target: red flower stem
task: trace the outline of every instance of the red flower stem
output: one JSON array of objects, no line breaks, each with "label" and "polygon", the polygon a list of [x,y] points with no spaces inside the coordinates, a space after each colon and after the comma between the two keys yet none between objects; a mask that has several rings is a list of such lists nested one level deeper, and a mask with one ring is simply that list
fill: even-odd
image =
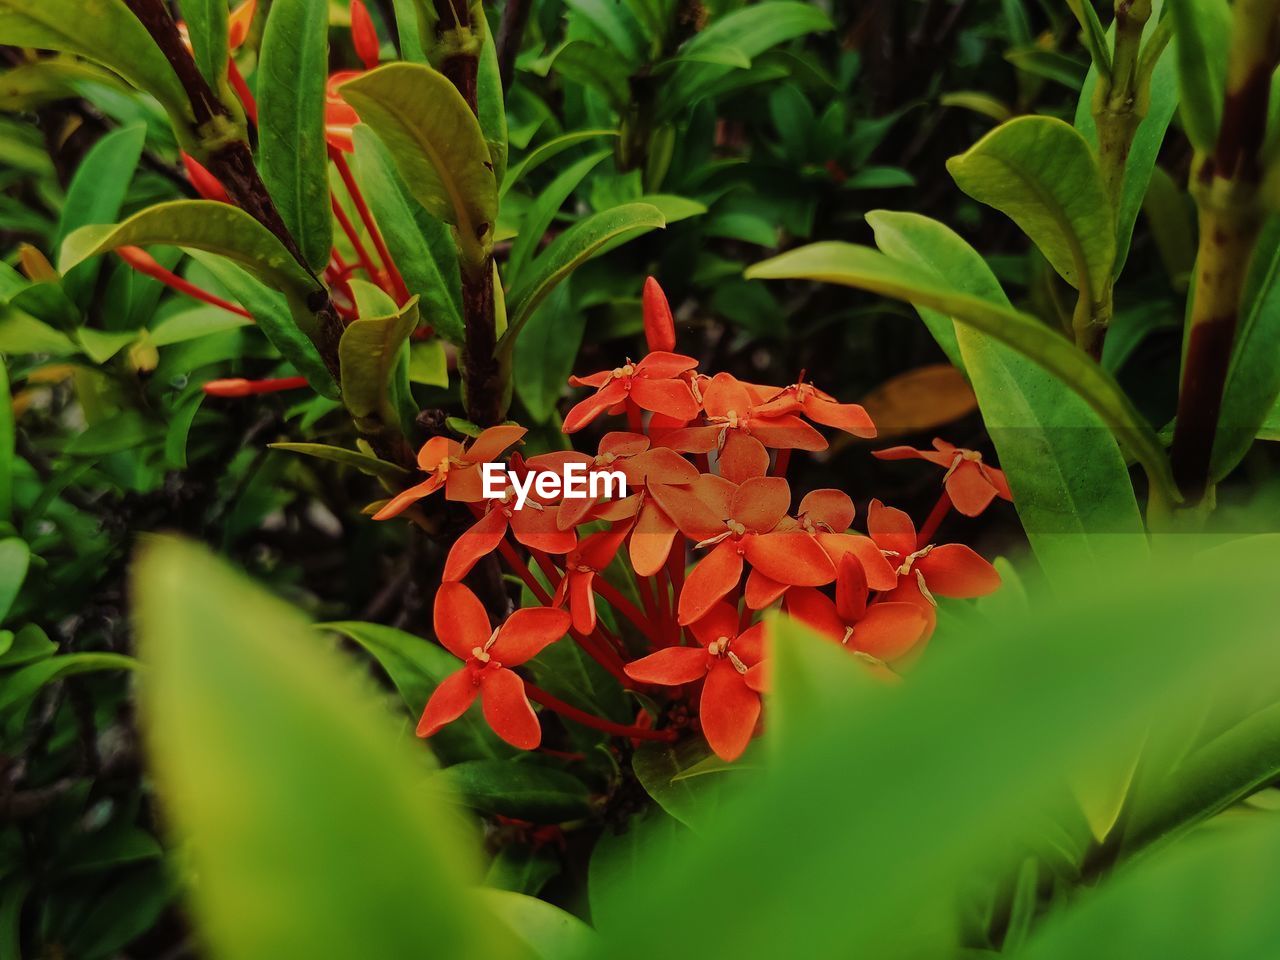
[{"label": "red flower stem", "polygon": [[331,207],[349,241],[352,245],[362,268],[366,273],[371,281],[380,286],[384,286],[384,279],[373,262],[345,211],[336,197],[331,197]]},{"label": "red flower stem", "polygon": [[593,715],[579,709],[555,697],[526,680],[525,691],[529,699],[565,717],[573,720],[585,726],[617,736],[640,740],[671,742],[677,738],[677,732],[673,730],[653,730],[619,724]]},{"label": "red flower stem", "polygon": [[336,167],[361,220],[384,266],[386,275],[393,287],[397,305],[403,306],[408,300],[410,296],[402,277],[395,264],[342,151],[330,145],[328,154]]},{"label": "red flower stem", "polygon": [[678,610],[679,597],[683,589],[685,572],[685,553],[683,541],[678,541],[673,548],[666,565],[668,578],[671,585],[671,603],[673,630],[674,636],[672,645],[678,645],[682,640],[683,628],[679,625]]},{"label": "red flower stem", "polygon": [[788,449],[783,449],[777,451],[771,475],[777,477],[785,478],[786,476],[792,451]]},{"label": "red flower stem", "polygon": [[626,413],[628,425],[630,432],[639,434],[644,433],[642,412],[638,406],[628,397],[626,401]]},{"label": "red flower stem", "polygon": [[256,101],[234,59],[228,59],[228,78],[230,85],[241,101],[248,118],[253,125],[257,126],[257,108]]},{"label": "red flower stem", "polygon": [[207,395],[226,398],[236,398],[280,392],[308,387],[305,377],[296,377],[249,380],[241,378],[232,378],[209,381],[203,385],[203,390]]},{"label": "red flower stem", "polygon": [[929,544],[941,523],[949,513],[952,507],[952,501],[945,489],[933,508],[919,532],[917,539],[917,549],[922,549]]},{"label": "red flower stem", "polygon": [[650,578],[637,576],[635,580],[638,594],[643,605],[648,626],[648,632],[650,636],[662,627],[663,619],[658,610]]},{"label": "red flower stem", "polygon": [[543,606],[553,606],[553,598],[536,579],[529,570],[527,564],[523,562],[505,536],[499,543],[499,552],[508,565]]},{"label": "red flower stem", "polygon": [[117,249],[117,254],[133,269],[160,282],[178,292],[248,319],[252,319],[252,315],[241,307],[220,298],[198,287],[163,267],[148,254],[139,248],[126,246]]},{"label": "red flower stem", "polygon": [[594,591],[614,608],[618,612],[629,620],[647,636],[652,633],[653,628],[652,621],[646,618],[642,612],[602,575],[597,575],[593,580]]}]

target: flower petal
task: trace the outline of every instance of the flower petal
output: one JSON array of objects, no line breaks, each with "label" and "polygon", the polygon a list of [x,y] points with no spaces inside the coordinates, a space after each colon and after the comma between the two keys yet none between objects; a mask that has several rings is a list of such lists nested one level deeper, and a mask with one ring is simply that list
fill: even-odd
[{"label": "flower petal", "polygon": [[487,513],[459,537],[452,546],[446,559],[443,576],[446,581],[457,581],[466,576],[479,560],[497,548],[507,531],[508,521],[504,512],[498,508]]},{"label": "flower petal", "polygon": [[682,380],[656,379],[645,379],[638,377],[632,377],[629,397],[642,409],[689,421],[699,413],[699,406],[686,382]]},{"label": "flower petal", "polygon": [[836,403],[813,396],[809,396],[801,404],[806,416],[813,421],[845,432],[861,438],[874,438],[877,433],[875,425],[866,410],[861,405]]},{"label": "flower petal", "polygon": [[552,554],[566,554],[577,547],[577,534],[571,529],[567,530],[561,529],[557,522],[557,512],[554,508],[535,509],[529,503],[522,509],[513,511],[510,520],[511,531],[519,542],[532,549]]},{"label": "flower petal", "polygon": [[658,573],[666,563],[677,533],[676,525],[653,498],[646,498],[641,508],[631,536],[629,554],[636,576],[651,577]]},{"label": "flower petal", "polygon": [[763,621],[750,626],[731,642],[730,648],[745,665],[752,666],[764,658],[766,634],[766,625]]},{"label": "flower petal", "polygon": [[521,440],[527,433],[526,428],[515,425],[499,425],[484,430],[468,447],[463,457],[469,463],[476,464],[498,460],[507,449]]},{"label": "flower petal", "polygon": [[825,437],[802,419],[791,414],[784,414],[779,416],[764,418],[753,416],[751,420],[751,433],[766,446],[772,449],[794,449],[806,451],[819,451],[827,449],[828,443]]},{"label": "flower petal", "polygon": [[416,728],[416,736],[424,738],[429,737],[465,713],[481,691],[471,667],[464,667],[441,681],[431,695],[426,705]]},{"label": "flower petal", "polygon": [[521,678],[510,670],[502,668],[483,671],[481,679],[481,691],[483,712],[486,720],[497,735],[508,743],[520,749],[531,750],[537,747],[541,740],[541,729],[536,715],[527,698]]},{"label": "flower petal", "polygon": [[825,528],[828,532],[841,533],[849,529],[856,515],[856,510],[852,500],[844,491],[829,488],[814,490],[805,495],[799,506],[798,515],[807,518],[812,524]]},{"label": "flower petal", "polygon": [[764,478],[769,469],[770,457],[764,445],[754,437],[737,431],[729,431],[723,448],[718,456],[718,467],[721,476],[732,482],[740,484],[752,479]]},{"label": "flower petal", "polygon": [[700,702],[700,716],[703,733],[710,747],[722,760],[733,761],[743,753],[750,741],[760,714],[760,696],[748,687],[744,678],[727,659],[717,659],[708,672]]},{"label": "flower petal", "polygon": [[626,397],[626,385],[620,380],[615,379],[607,382],[594,394],[577,403],[566,416],[563,423],[563,432],[573,433],[583,428],[614,404]]},{"label": "flower petal", "polygon": [[640,682],[668,686],[674,686],[697,681],[706,674],[710,659],[704,649],[692,647],[668,647],[625,665],[625,672],[631,678]]},{"label": "flower petal", "polygon": [[905,602],[882,602],[871,605],[862,619],[856,624],[848,645],[854,649],[883,661],[891,662],[909,653],[922,639],[929,627],[929,617],[919,605]]},{"label": "flower petal", "polygon": [[697,360],[691,357],[667,351],[651,351],[635,367],[635,373],[637,377],[653,380],[671,379],[697,367]]},{"label": "flower petal", "polygon": [[442,436],[431,437],[420,449],[417,458],[419,468],[425,472],[433,472],[445,458],[460,455],[463,446],[458,442]]},{"label": "flower petal", "polygon": [[690,625],[690,630],[697,641],[705,647],[723,637],[730,639],[737,637],[739,620],[737,610],[727,602],[718,600],[705,615]]},{"label": "flower petal", "polygon": [[581,572],[574,571],[566,575],[567,589],[573,629],[584,635],[589,635],[596,629],[597,617],[593,584],[596,575],[593,571]]},{"label": "flower petal", "polygon": [[925,460],[948,469],[954,457],[941,452],[921,450],[905,446],[896,446],[882,450],[872,451],[872,455],[878,459],[886,461],[893,461],[911,459]]},{"label": "flower petal", "polygon": [[[450,468],[446,475],[445,488],[445,498],[453,502],[478,503],[485,500],[482,474],[478,464]],[[504,473],[498,487],[501,492],[507,488],[508,482]]]},{"label": "flower petal", "polygon": [[616,523],[608,529],[594,533],[583,540],[579,548],[579,557],[582,563],[597,571],[601,571],[611,563],[631,528],[629,523]]},{"label": "flower petal", "polygon": [[975,517],[981,514],[997,496],[997,490],[983,473],[978,463],[971,461],[962,461],[945,481],[945,489],[957,511],[967,516]]},{"label": "flower petal", "polygon": [[846,631],[846,624],[839,614],[833,601],[820,591],[810,586],[789,590],[783,605],[788,615],[825,636],[836,641],[842,640]]},{"label": "flower petal", "polygon": [[751,565],[773,580],[793,586],[819,586],[832,582],[837,572],[827,554],[815,539],[805,532],[792,531],[748,536],[744,538],[746,558]]},{"label": "flower petal", "polygon": [[490,651],[494,659],[505,666],[517,666],[537,655],[544,648],[564,636],[570,628],[570,615],[562,609],[542,607],[519,609],[512,613],[501,627]]},{"label": "flower petal", "polygon": [[716,602],[721,599],[737,585],[742,573],[743,559],[736,543],[726,539],[719,544],[695,566],[688,576],[681,592],[678,609],[680,625],[689,625],[707,614]]},{"label": "flower petal", "polygon": [[703,407],[709,417],[727,417],[732,416],[745,417],[753,405],[751,396],[746,386],[728,373],[719,373],[714,376],[706,386],[703,395]]},{"label": "flower petal", "polygon": [[877,499],[871,501],[868,512],[868,529],[872,538],[880,549],[895,552],[899,558],[905,558],[916,550],[916,531],[913,523],[906,513],[898,509],[886,506]]},{"label": "flower petal", "polygon": [[970,548],[961,544],[945,544],[935,548],[915,563],[915,568],[923,574],[928,588],[934,594],[956,598],[969,598],[981,596],[994,592],[1001,584],[1000,575],[992,565]]},{"label": "flower petal", "polygon": [[780,583],[766,576],[757,569],[752,568],[748,575],[745,588],[744,597],[747,607],[752,610],[761,610],[769,606],[788,591],[789,585]]},{"label": "flower petal", "polygon": [[[696,483],[684,488],[659,484],[649,487],[649,494],[685,536],[697,543],[727,532],[725,521],[730,516],[728,501],[735,486],[722,478],[706,475]],[[708,484],[702,481],[715,481]]]},{"label": "flower petal", "polygon": [[869,588],[866,574],[862,564],[855,555],[849,553],[842,557],[837,567],[837,573],[835,599],[837,609],[841,617],[849,624],[861,619],[866,612]]},{"label": "flower petal", "polygon": [[741,484],[735,492],[730,503],[730,516],[753,533],[769,533],[788,512],[791,502],[790,488],[786,480],[779,477],[755,477]]},{"label": "flower petal", "polygon": [[614,431],[605,434],[601,439],[597,451],[602,458],[611,455],[615,457],[634,457],[648,450],[651,444],[650,438],[642,434],[622,431]]},{"label": "flower petal", "polygon": [[458,582],[445,582],[439,589],[436,595],[433,610],[433,622],[436,638],[452,654],[465,661],[471,658],[473,649],[484,644],[490,636],[491,628],[488,616],[481,602],[469,588]]},{"label": "flower petal", "polygon": [[835,534],[819,533],[816,538],[837,568],[847,554],[855,556],[862,565],[870,589],[880,591],[893,589],[898,580],[895,566],[891,564],[874,541],[867,537],[853,533]]},{"label": "flower petal", "polygon": [[769,693],[771,676],[768,666],[768,661],[762,661],[750,668],[744,678],[747,687],[759,694]]},{"label": "flower petal", "polygon": [[423,482],[407,489],[400,493],[386,504],[373,516],[373,520],[385,520],[397,516],[414,503],[439,489],[445,481],[439,475],[433,475]]}]

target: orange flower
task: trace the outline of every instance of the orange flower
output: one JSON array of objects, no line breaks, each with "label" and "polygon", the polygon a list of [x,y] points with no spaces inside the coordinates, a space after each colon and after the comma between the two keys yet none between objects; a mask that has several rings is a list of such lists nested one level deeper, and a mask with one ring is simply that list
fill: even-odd
[{"label": "orange flower", "polygon": [[861,405],[840,403],[833,397],[810,384],[804,383],[802,377],[800,382],[786,388],[758,407],[756,412],[762,415],[775,416],[784,413],[801,412],[811,421],[838,429],[857,437],[870,438],[876,436],[876,429],[865,409]]},{"label": "orange flower", "polygon": [[597,619],[595,603],[594,580],[613,560],[620,546],[630,530],[630,523],[616,523],[608,530],[598,532],[586,538],[566,556],[565,573],[556,590],[554,604],[558,607],[568,602],[574,629],[585,636],[595,631]]},{"label": "orange flower", "polygon": [[550,554],[567,554],[577,546],[577,535],[572,529],[562,530],[557,523],[555,510],[531,491],[520,510],[515,508],[516,493],[509,484],[500,499],[488,500],[485,514],[455,541],[447,556],[442,578],[447,581],[462,580],[480,559],[497,549],[509,530],[518,542],[531,549]]},{"label": "orange flower", "polygon": [[351,0],[350,8],[351,34],[355,51],[368,71],[377,67],[380,57],[380,47],[375,27],[365,4],[360,0]]},{"label": "orange flower", "polygon": [[417,459],[419,469],[430,475],[427,480],[401,492],[374,515],[374,520],[384,520],[397,516],[414,503],[443,487],[448,500],[474,503],[483,500],[483,489],[479,464],[496,460],[510,447],[521,440],[527,432],[526,428],[510,425],[487,428],[466,447],[457,441],[443,437],[433,437],[422,446]]},{"label": "orange flower", "polygon": [[565,433],[574,433],[587,425],[602,413],[629,399],[641,409],[687,421],[697,415],[699,408],[688,383],[681,375],[696,368],[697,361],[689,357],[673,353],[657,351],[651,353],[636,364],[628,360],[624,366],[583,377],[570,377],[570,385],[596,387],[596,393],[575,405],[564,419],[563,429]]},{"label": "orange flower", "polygon": [[633,457],[621,465],[630,489],[638,491],[603,515],[605,519],[636,518],[629,545],[629,556],[635,573],[642,577],[655,576],[667,561],[679,529],[677,524],[663,507],[663,499],[676,489],[687,488],[699,479],[698,470],[670,449],[657,448]]},{"label": "orange flower", "polygon": [[233,50],[242,45],[246,39],[256,12],[257,0],[247,0],[230,12],[228,20],[228,36],[229,48]]},{"label": "orange flower", "polygon": [[1012,502],[1012,496],[1003,471],[985,464],[979,452],[955,446],[939,438],[932,440],[934,451],[922,450],[899,446],[873,452],[873,456],[883,460],[921,459],[944,468],[946,472],[943,478],[944,487],[954,506],[961,513],[971,517],[979,516],[997,497]]},{"label": "orange flower", "polygon": [[890,663],[909,653],[925,634],[930,622],[918,604],[900,601],[868,603],[868,584],[861,565],[853,556],[846,556],[838,569],[835,602],[815,588],[796,588],[787,593],[784,607],[788,614],[841,644],[851,651],[878,662]]},{"label": "orange flower", "polygon": [[728,604],[720,601],[690,627],[701,647],[668,647],[625,666],[626,674],[639,682],[676,686],[704,679],[699,708],[701,726],[709,746],[724,761],[736,760],[749,744],[761,712],[760,694],[765,688],[766,678],[763,658],[764,624],[755,624],[739,634],[737,612]]},{"label": "orange flower", "polygon": [[541,740],[540,724],[526,696],[522,679],[509,668],[523,664],[566,633],[570,625],[570,615],[562,610],[546,608],[516,610],[499,628],[490,630],[490,622],[482,604],[468,588],[458,583],[446,583],[439,589],[434,606],[434,622],[437,638],[446,649],[464,662],[464,667],[442,680],[429,699],[417,727],[417,736],[427,738],[464,714],[479,695],[486,720],[497,735],[515,747],[528,750],[536,748]]},{"label": "orange flower", "polygon": [[339,71],[330,75],[326,84],[325,117],[326,140],[329,145],[346,153],[354,153],[353,128],[359,121],[358,113],[340,95],[339,88],[345,83],[360,75],[364,71]]},{"label": "orange flower", "polygon": [[740,485],[713,475],[703,475],[687,490],[667,486],[655,494],[664,510],[699,548],[712,547],[690,573],[681,592],[678,607],[679,624],[688,625],[705,616],[712,607],[738,585],[745,562],[772,581],[789,586],[820,586],[835,579],[835,569],[820,545],[808,533],[784,522],[790,503],[790,488],[784,479],[773,477],[752,478]]},{"label": "orange flower", "polygon": [[[647,451],[650,446],[649,438],[641,434],[622,432],[610,432],[601,437],[596,457],[574,451],[553,451],[530,458],[527,462],[529,467],[541,470],[550,470],[562,475],[567,465],[578,462],[586,467],[589,475],[595,471],[621,470],[624,461]],[[589,519],[598,519],[590,515],[600,501],[590,497],[562,499],[557,511],[557,521],[560,529],[570,529]]]},{"label": "orange flower", "polygon": [[751,387],[728,374],[716,374],[703,389],[702,401],[707,423],[663,433],[661,443],[685,453],[718,453],[719,473],[736,484],[763,475],[768,471],[769,457],[766,449],[795,449],[817,451],[827,449],[827,442],[812,426],[790,413],[762,414],[753,399]]}]

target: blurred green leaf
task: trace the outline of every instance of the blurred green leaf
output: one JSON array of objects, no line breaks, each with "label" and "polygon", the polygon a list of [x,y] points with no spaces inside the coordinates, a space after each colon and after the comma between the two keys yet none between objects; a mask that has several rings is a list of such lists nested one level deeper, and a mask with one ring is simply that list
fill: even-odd
[{"label": "blurred green leaf", "polygon": [[514,763],[508,760],[470,760],[450,766],[439,774],[467,803],[479,812],[522,819],[542,824],[552,824],[582,818],[590,812],[590,800],[586,786],[571,773],[530,762]]},{"label": "blurred green leaf", "polygon": [[417,954],[426,943],[442,956],[505,957],[520,954],[503,925],[485,921],[487,912],[469,888],[477,877],[473,836],[455,814],[441,780],[430,777],[416,752],[407,749],[346,662],[316,646],[305,620],[196,547],[174,540],[156,539],[145,547],[134,568],[139,651],[150,670],[141,694],[149,757],[170,826],[185,845],[197,883],[190,891],[203,938],[215,956],[229,960],[265,960],[300,956],[399,957]]},{"label": "blurred green leaf", "polygon": [[1183,127],[1196,150],[1203,153],[1212,152],[1216,143],[1226,85],[1228,49],[1232,23],[1232,12],[1227,0],[1168,0],[1168,13],[1174,25],[1180,113]]},{"label": "blurred green leaf", "polygon": [[333,218],[330,207],[327,145],[325,137],[325,87],[328,74],[328,35],[329,5],[327,0],[273,0],[269,7],[262,37],[257,82],[259,149],[261,175],[284,222],[313,270],[321,270],[330,258]]},{"label": "blurred green leaf", "polygon": [[368,475],[382,478],[394,483],[403,483],[409,476],[408,471],[398,465],[361,452],[324,444],[305,442],[280,442],[267,445],[271,448],[291,452],[352,467]]},{"label": "blurred green leaf", "polygon": [[18,537],[0,538],[0,623],[5,621],[26,577],[30,559],[30,552],[26,543]]}]

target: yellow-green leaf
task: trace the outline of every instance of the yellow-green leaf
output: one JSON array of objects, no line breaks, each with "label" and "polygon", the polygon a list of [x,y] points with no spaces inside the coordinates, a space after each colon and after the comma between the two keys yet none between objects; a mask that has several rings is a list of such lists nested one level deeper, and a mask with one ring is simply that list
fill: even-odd
[{"label": "yellow-green leaf", "polygon": [[343,399],[352,415],[358,420],[377,416],[384,424],[396,424],[400,418],[389,394],[391,374],[397,363],[399,353],[418,323],[417,300],[416,296],[393,315],[356,320],[347,326],[340,341],[339,350]]}]

